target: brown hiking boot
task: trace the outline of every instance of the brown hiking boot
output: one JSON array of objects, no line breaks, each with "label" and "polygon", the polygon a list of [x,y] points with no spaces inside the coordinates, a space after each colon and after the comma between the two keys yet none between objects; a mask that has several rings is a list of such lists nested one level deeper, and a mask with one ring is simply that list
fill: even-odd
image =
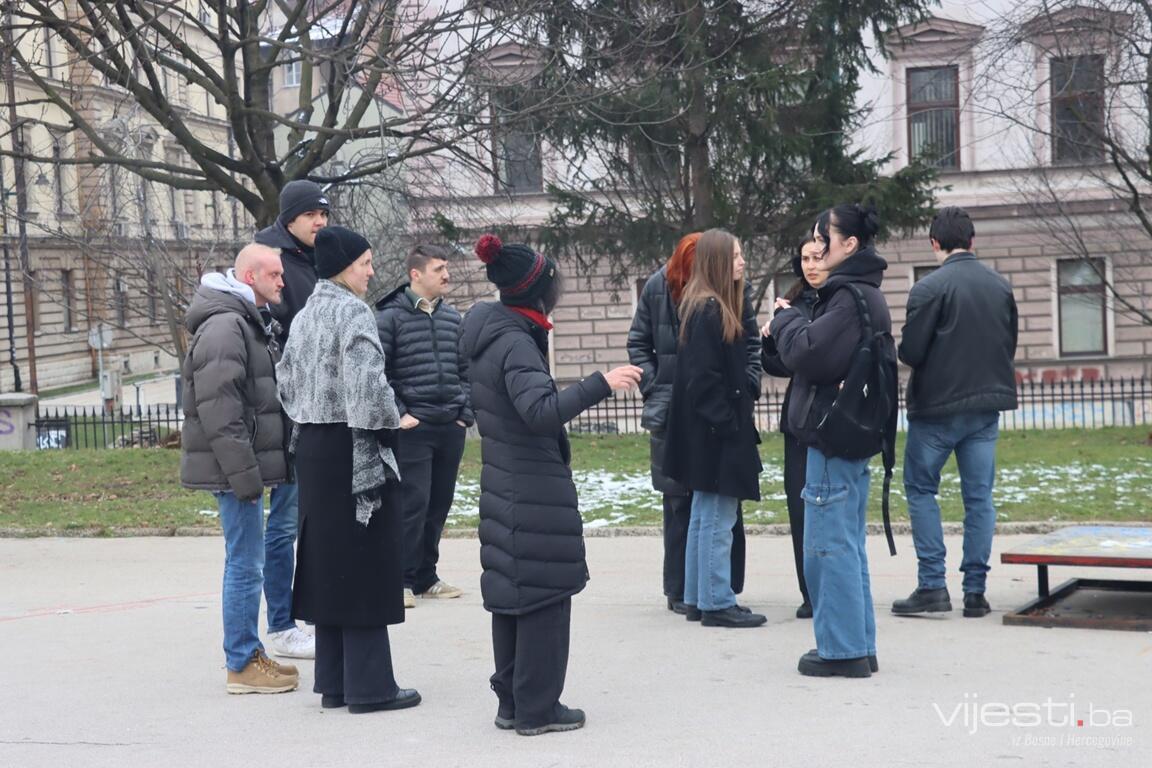
[{"label": "brown hiking boot", "polygon": [[299,681],[298,674],[285,674],[278,665],[258,650],[253,654],[252,658],[241,672],[228,671],[226,689],[229,694],[265,693],[281,693],[296,690]]},{"label": "brown hiking boot", "polygon": [[298,669],[294,664],[282,663],[272,659],[262,652],[258,650],[256,653],[264,656],[277,670],[282,675],[293,677],[298,677],[299,673]]}]

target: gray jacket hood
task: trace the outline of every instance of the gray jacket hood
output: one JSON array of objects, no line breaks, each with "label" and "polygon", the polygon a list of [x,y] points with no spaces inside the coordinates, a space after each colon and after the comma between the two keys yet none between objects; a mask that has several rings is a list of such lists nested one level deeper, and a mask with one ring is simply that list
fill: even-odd
[{"label": "gray jacket hood", "polygon": [[197,330],[208,318],[218,314],[231,312],[243,315],[257,325],[267,330],[267,325],[255,303],[254,293],[251,288],[235,279],[233,271],[229,269],[228,273],[209,273],[204,275],[186,314],[186,326],[190,333],[195,334]]}]

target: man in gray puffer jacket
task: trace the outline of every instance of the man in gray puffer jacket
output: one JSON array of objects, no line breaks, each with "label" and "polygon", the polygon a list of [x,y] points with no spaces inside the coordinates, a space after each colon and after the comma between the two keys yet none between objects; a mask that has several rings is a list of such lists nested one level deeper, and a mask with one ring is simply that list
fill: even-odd
[{"label": "man in gray puffer jacket", "polygon": [[[231,271],[205,274],[188,311],[185,323],[193,338],[182,367],[184,423],[182,433],[181,482],[185,487],[212,491],[217,499],[226,547],[223,599],[224,644],[228,693],[272,693],[293,690],[299,682],[295,667],[269,661],[257,633],[261,590],[267,589],[269,632],[300,632],[291,618],[291,580],[296,522],[270,515],[266,534],[262,504],[264,487],[272,486],[272,494],[293,492],[287,455],[287,436],[275,378],[275,366],[280,356],[276,324],[267,313],[267,305],[279,303],[283,284],[283,270],[278,250],[254,243],[241,250]],[[295,509],[295,504],[272,504],[272,509]]]}]

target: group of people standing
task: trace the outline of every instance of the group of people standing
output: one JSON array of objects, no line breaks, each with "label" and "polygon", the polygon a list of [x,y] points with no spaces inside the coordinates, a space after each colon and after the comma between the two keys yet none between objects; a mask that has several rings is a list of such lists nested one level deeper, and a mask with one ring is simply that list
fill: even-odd
[{"label": "group of people standing", "polygon": [[[965,508],[963,560],[965,617],[984,616],[991,610],[984,596],[995,516],[991,498],[1000,411],[1016,408],[1014,359],[1018,325],[1015,301],[1008,281],[972,255],[975,230],[966,211],[943,208],[932,221],[928,240],[940,266],[912,287],[900,347],[893,342],[890,312],[880,287],[887,264],[874,247],[880,224],[875,208],[847,203],[822,212],[791,262],[797,281],[774,305],[774,317],[757,332],[743,278],[744,260],[740,242],[720,229],[683,237],[667,264],[650,278],[643,289],[628,340],[629,359],[642,368],[643,424],[650,432],[653,487],[664,494],[664,588],[668,609],[706,626],[757,627],[767,619],[736,602],[743,579],[743,531],[739,501],[759,499],[759,438],[752,411],[762,372],[789,379],[779,421],[784,437],[784,483],[801,604],[796,618],[813,618],[816,647],[800,656],[797,670],[807,676],[867,677],[878,671],[875,620],[865,542],[870,479],[868,459],[821,439],[821,427],[836,402],[860,347],[873,334],[877,365],[895,366],[897,357],[912,369],[908,387],[904,482],[919,565],[918,586],[909,598],[895,601],[891,612],[901,615],[952,610],[945,582],[945,551],[937,496],[941,470],[950,453],[956,454]],[[886,450],[893,449],[895,412],[891,416]]]},{"label": "group of people standing", "polygon": [[[773,320],[758,329],[740,241],[719,229],[688,235],[643,290],[627,345],[631,363],[558,388],[547,357],[550,316],[564,290],[558,264],[528,246],[485,234],[474,249],[499,297],[460,314],[443,299],[449,283],[447,250],[419,245],[407,256],[408,281],[371,308],[365,300],[373,273],[371,244],[358,232],[328,223],[328,202],[319,186],[301,180],[284,187],[279,221],[239,252],[233,270],[205,275],[187,315],[192,339],[182,371],[185,380],[182,483],[215,493],[225,536],[223,610],[228,692],[282,693],[298,686],[298,669],[269,658],[258,636],[259,596],[264,589],[274,656],[315,659],[315,688],[323,706],[358,713],[415,707],[421,694],[397,685],[387,632],[422,598],[452,598],[462,593],[437,575],[440,536],[451,504],[466,431],[474,423],[481,437],[480,555],[483,605],[491,614],[497,727],[528,735],[581,728],[585,713],[561,704],[568,659],[572,599],[589,577],[566,423],[613,393],[639,386],[645,402],[642,424],[651,432],[653,485],[664,494],[664,589],[668,608],[706,626],[755,627],[767,619],[736,602],[745,578],[741,501],[760,499],[760,435],[752,413],[763,371],[790,379],[783,413],[786,489],[802,603],[796,616],[814,618],[816,648],[800,657],[803,675],[866,677],[877,670],[874,616],[864,544],[869,460],[836,455],[819,438],[820,423],[835,403],[863,330],[864,311],[894,366],[890,315],[879,285],[887,263],[875,252],[876,212],[858,205],[837,206],[821,215],[793,262],[798,286],[776,302]],[[932,224],[931,241],[943,267],[913,290],[900,357],[912,366],[906,482],[920,568],[919,588],[894,613],[949,610],[938,508],[932,511],[941,467],[951,449],[958,454],[965,498],[965,615],[980,615],[994,513],[990,501],[997,410],[1014,406],[1015,306],[1007,282],[971,255],[972,225],[966,214],[945,208]],[[974,338],[996,354],[995,364],[964,362],[963,372],[938,373],[956,359],[950,347]],[[272,488],[266,528],[263,489]]]}]

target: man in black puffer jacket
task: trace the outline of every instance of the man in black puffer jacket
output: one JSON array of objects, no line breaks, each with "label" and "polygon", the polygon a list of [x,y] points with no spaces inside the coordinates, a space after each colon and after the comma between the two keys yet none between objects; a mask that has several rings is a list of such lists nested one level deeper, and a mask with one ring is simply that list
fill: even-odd
[{"label": "man in black puffer jacket", "polygon": [[463,591],[441,580],[437,574],[440,537],[453,501],[456,479],[464,448],[465,430],[475,421],[469,401],[467,363],[459,351],[461,314],[442,298],[449,285],[448,250],[422,244],[410,251],[405,263],[410,280],[377,303],[377,325],[386,360],[387,372],[401,417],[397,460],[400,466],[404,539],[404,583],[406,607],[415,607],[415,596],[444,599],[459,597]]},{"label": "man in black puffer jacket", "polygon": [[1013,361],[1017,344],[1018,314],[1012,290],[1007,280],[970,253],[975,229],[966,211],[950,206],[939,211],[930,228],[930,241],[941,267],[912,286],[898,357],[913,369],[908,389],[908,429],[905,447],[904,484],[918,561],[918,587],[909,598],[894,602],[892,610],[898,614],[950,611],[952,606],[946,584],[945,548],[937,499],[941,470],[949,455],[955,452],[963,490],[965,514],[962,564],[965,617],[981,617],[991,610],[984,595],[996,515],[992,499],[1000,411],[1017,408],[1016,382]]},{"label": "man in black puffer jacket", "polygon": [[[685,557],[692,496],[691,491],[662,473],[665,450],[665,438],[678,353],[680,324],[675,298],[685,286],[682,282],[675,291],[669,286],[668,268],[685,277],[690,271],[699,232],[683,237],[668,264],[649,277],[642,291],[627,339],[629,361],[642,369],[641,391],[644,401],[640,425],[650,432],[650,461],[653,488],[663,494],[663,533],[664,541],[663,590],[670,610],[683,614]],[[759,337],[750,286],[745,294],[743,319],[747,334],[746,350],[748,387],[754,399],[759,397],[761,370]],[[745,538],[742,516],[738,508],[737,522],[734,528],[731,564],[731,580],[733,591],[738,594],[743,591],[745,568]]]}]

